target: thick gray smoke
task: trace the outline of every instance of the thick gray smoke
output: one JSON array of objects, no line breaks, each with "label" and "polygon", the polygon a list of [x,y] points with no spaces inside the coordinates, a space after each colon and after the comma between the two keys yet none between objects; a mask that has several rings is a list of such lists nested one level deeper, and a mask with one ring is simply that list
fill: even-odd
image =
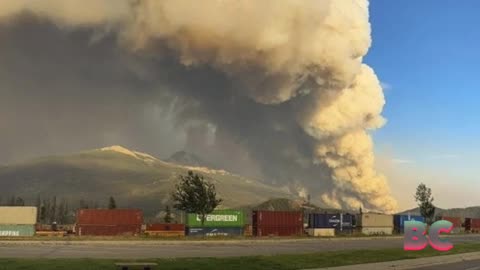
[{"label": "thick gray smoke", "polygon": [[26,154],[56,152],[116,143],[125,144],[153,154],[165,153],[185,144],[190,150],[207,156],[220,166],[290,188],[332,207],[363,208],[390,211],[396,208],[385,178],[374,170],[373,144],[368,131],[381,127],[384,122],[381,114],[385,101],[379,82],[372,69],[361,62],[371,43],[367,0],[283,0],[249,1],[215,0],[198,2],[183,0],[84,0],[0,1],[0,128],[0,147],[5,150],[0,157],[7,161],[23,158]]}]

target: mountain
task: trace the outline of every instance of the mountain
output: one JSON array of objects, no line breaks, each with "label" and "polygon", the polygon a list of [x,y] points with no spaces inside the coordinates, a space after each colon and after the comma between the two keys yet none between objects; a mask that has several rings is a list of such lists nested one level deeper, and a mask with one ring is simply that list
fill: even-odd
[{"label": "mountain", "polygon": [[184,151],[178,151],[171,156],[167,159],[165,161],[172,163],[174,163],[180,165],[191,166],[202,167],[215,168],[215,166],[207,162],[198,156],[198,155]]},{"label": "mountain", "polygon": [[204,176],[216,185],[218,195],[224,200],[222,207],[237,207],[247,205],[255,205],[270,198],[284,197],[296,199],[294,195],[280,188],[267,185],[258,180],[244,177],[221,170],[216,170],[205,167],[189,166],[162,161],[148,154],[129,150],[119,145],[62,156],[53,156],[40,158],[17,164],[0,167],[0,197],[7,198],[12,195],[19,196],[29,202],[35,202],[38,196],[45,197],[54,196],[67,199],[76,206],[80,200],[97,201],[102,206],[106,206],[109,196],[113,196],[116,200],[119,207],[138,207],[143,209],[147,215],[152,215],[162,209],[168,201],[179,175],[191,170]]},{"label": "mountain", "polygon": [[[475,207],[459,208],[454,208],[448,209],[436,208],[435,216],[442,216],[459,217],[463,218],[467,217],[472,218],[480,218],[480,206],[473,206]],[[399,214],[405,215],[409,214],[414,215],[420,215],[420,211],[418,207],[413,209],[407,210],[400,213]]]}]

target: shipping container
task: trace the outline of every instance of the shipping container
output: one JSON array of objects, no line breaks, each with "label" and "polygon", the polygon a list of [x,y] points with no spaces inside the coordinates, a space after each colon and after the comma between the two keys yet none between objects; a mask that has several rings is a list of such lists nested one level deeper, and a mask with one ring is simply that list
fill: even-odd
[{"label": "shipping container", "polygon": [[82,209],[77,211],[76,224],[85,225],[139,225],[143,224],[143,214],[141,210],[135,209]]},{"label": "shipping container", "polygon": [[454,217],[442,216],[437,219],[438,220],[445,220],[451,222],[453,225],[454,229],[461,228],[462,226],[462,218],[458,217]]},{"label": "shipping container", "polygon": [[393,233],[393,227],[361,227],[361,233],[365,234],[366,235],[392,235]]},{"label": "shipping container", "polygon": [[337,230],[337,231],[350,230],[353,228],[354,222],[354,216],[347,214],[323,214],[313,213],[308,215],[308,228],[333,228]]},{"label": "shipping container", "polygon": [[0,224],[5,224],[9,225],[12,224],[17,225],[15,224],[22,225],[34,225],[37,220],[37,207],[22,207],[16,206],[14,207],[0,207]]},{"label": "shipping container", "polygon": [[299,227],[304,228],[303,221],[303,216],[302,212],[292,211],[253,211],[252,215],[253,227],[260,226],[287,227],[291,226],[295,227]]},{"label": "shipping container", "polygon": [[306,230],[308,235],[315,237],[331,237],[335,236],[335,229],[333,228],[309,228]]},{"label": "shipping container", "polygon": [[21,225],[15,224],[17,225],[0,224],[0,237],[25,237],[34,236],[35,234],[35,229],[34,225]]},{"label": "shipping container", "polygon": [[216,227],[214,228],[221,227],[243,227],[245,224],[245,216],[243,211],[237,210],[216,210],[206,216],[206,220],[202,226],[201,216],[196,214],[187,214],[187,221],[186,225],[189,227]]},{"label": "shipping container", "polygon": [[394,226],[393,221],[393,216],[391,215],[372,213],[363,213],[365,214],[360,214],[358,219],[357,220],[357,226],[362,227],[390,227],[393,229]]},{"label": "shipping container", "polygon": [[476,233],[480,232],[480,219],[478,218],[466,218],[465,221],[465,231],[469,232]]},{"label": "shipping container", "polygon": [[145,230],[148,231],[185,231],[185,225],[183,224],[147,224]]},{"label": "shipping container", "polygon": [[252,215],[253,231],[253,235],[258,237],[267,236],[294,236],[303,235],[304,233],[303,213],[295,211],[253,211]]},{"label": "shipping container", "polygon": [[135,236],[141,234],[141,224],[133,225],[85,225],[77,224],[75,230],[77,235],[82,236],[118,236],[122,235],[127,236]]},{"label": "shipping container", "polygon": [[304,230],[303,225],[301,226],[296,225],[298,226],[254,226],[253,229],[253,235],[258,237],[273,236],[299,236],[304,235]]},{"label": "shipping container", "polygon": [[208,237],[221,236],[242,236],[243,234],[243,227],[194,227],[190,227],[188,228],[187,229],[187,235],[190,236],[204,236]]},{"label": "shipping container", "polygon": [[394,226],[395,232],[400,233],[404,233],[404,225],[405,221],[416,221],[420,222],[425,223],[425,218],[421,216],[407,215],[394,215]]}]

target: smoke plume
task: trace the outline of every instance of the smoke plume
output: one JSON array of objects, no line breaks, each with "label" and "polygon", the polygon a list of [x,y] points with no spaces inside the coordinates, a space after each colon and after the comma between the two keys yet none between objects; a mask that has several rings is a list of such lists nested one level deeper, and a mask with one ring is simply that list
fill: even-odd
[{"label": "smoke plume", "polygon": [[0,106],[1,147],[6,150],[0,158],[5,161],[22,158],[29,153],[50,153],[119,142],[155,154],[168,152],[182,144],[216,162],[219,166],[286,187],[303,195],[310,194],[313,200],[332,207],[359,208],[392,211],[397,207],[384,176],[375,171],[372,139],[369,132],[382,126],[385,121],[381,114],[385,102],[381,86],[373,70],[361,62],[371,43],[367,0],[277,0],[254,1],[213,0],[198,2],[187,0],[43,0],[1,0],[0,5]]}]

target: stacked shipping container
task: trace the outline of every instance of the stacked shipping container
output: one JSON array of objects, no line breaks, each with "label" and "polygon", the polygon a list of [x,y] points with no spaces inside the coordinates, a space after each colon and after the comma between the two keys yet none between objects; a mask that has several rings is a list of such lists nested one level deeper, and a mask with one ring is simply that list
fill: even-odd
[{"label": "stacked shipping container", "polygon": [[245,216],[243,211],[237,210],[216,210],[206,216],[204,223],[202,224],[201,216],[196,214],[187,214],[187,235],[192,236],[238,236],[243,235],[243,233],[245,222]]},{"label": "stacked shipping container", "polygon": [[374,213],[364,213],[359,215],[359,217],[357,220],[357,226],[359,226],[362,233],[368,235],[392,235],[394,226],[393,223],[393,216],[389,215]]},{"label": "stacked shipping container", "polygon": [[77,211],[76,222],[76,233],[79,235],[102,235],[106,236],[123,235],[138,235],[141,233],[141,229],[143,222],[143,214],[141,210],[135,209],[82,209]]},{"label": "stacked shipping container", "polygon": [[0,207],[0,236],[33,236],[35,233],[35,225],[37,217],[37,207]]},{"label": "stacked shipping container", "polygon": [[286,236],[303,235],[304,231],[303,216],[302,212],[268,211],[253,211],[252,217],[253,229],[253,236]]},{"label": "stacked shipping container", "polygon": [[394,228],[396,233],[404,233],[404,225],[405,221],[418,221],[424,223],[425,223],[425,219],[421,216],[407,215],[395,215],[394,218]]}]

